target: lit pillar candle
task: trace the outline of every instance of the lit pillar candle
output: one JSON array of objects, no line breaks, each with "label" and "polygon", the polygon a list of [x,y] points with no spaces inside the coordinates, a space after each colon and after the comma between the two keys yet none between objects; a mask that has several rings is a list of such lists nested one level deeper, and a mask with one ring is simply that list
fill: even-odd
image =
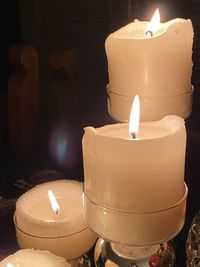
[{"label": "lit pillar candle", "polygon": [[[175,205],[184,196],[184,173],[186,133],[183,119],[174,115],[164,117],[161,121],[140,123],[139,132],[136,139],[130,137],[127,123],[123,123],[108,125],[98,128],[86,127],[83,139],[83,151],[84,171],[85,181],[84,185],[85,193],[90,202],[105,208],[116,210],[126,213],[141,213],[156,212]],[[115,219],[108,221],[97,231],[104,233],[104,229],[107,232],[114,232],[119,221]],[[132,224],[132,232],[134,228]]]},{"label": "lit pillar candle", "polygon": [[192,53],[193,31],[192,24],[190,20],[176,18],[165,23],[160,23],[157,30],[152,30],[153,36],[148,33],[152,28],[152,23],[148,27],[148,22],[136,20],[108,36],[105,45],[108,63],[109,83],[108,89],[110,105],[110,113],[117,121],[128,121],[134,95],[139,94],[141,102],[141,121],[159,120],[166,115],[174,114],[185,118],[189,116],[191,111],[191,100],[192,92],[191,85],[192,63]]},{"label": "lit pillar candle", "polygon": [[4,259],[4,260],[0,262],[0,267],[71,267],[71,265],[67,262],[65,258],[58,256],[57,256],[53,254],[48,251],[43,251],[31,249],[22,249]]},{"label": "lit pillar candle", "polygon": [[58,181],[49,182],[39,185],[28,191],[19,198],[16,203],[16,209],[14,219],[15,221],[17,238],[20,248],[31,248],[48,250],[57,255],[65,257],[69,260],[75,259],[86,253],[93,245],[95,243],[96,237],[88,227],[84,217],[84,210],[83,193],[82,188],[83,184],[79,182],[71,180],[56,180]]},{"label": "lit pillar candle", "polygon": [[124,123],[108,125],[98,128],[86,127],[83,139],[84,170],[85,182],[85,192],[93,201],[105,206],[123,210],[139,212],[154,211],[168,207],[176,203],[183,196],[184,184],[184,171],[185,155],[186,133],[183,119],[172,115],[166,117],[160,121],[144,123],[140,123],[140,129],[137,138],[133,140],[129,137],[128,124]]}]

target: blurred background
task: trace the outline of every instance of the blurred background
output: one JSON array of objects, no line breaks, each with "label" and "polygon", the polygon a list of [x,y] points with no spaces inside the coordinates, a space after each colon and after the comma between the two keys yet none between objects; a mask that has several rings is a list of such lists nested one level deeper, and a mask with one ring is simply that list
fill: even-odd
[{"label": "blurred background", "polygon": [[[1,4],[0,29],[1,38],[0,47],[0,62],[1,124],[0,130],[1,136],[1,156],[6,165],[12,162],[13,167],[8,170],[12,172],[9,176],[20,175],[30,169],[43,168],[56,168],[62,171],[69,177],[83,179],[81,147],[81,141],[84,126],[92,125],[97,126],[111,122],[107,111],[106,88],[108,81],[106,56],[104,46],[106,37],[112,32],[137,18],[141,20],[150,20],[156,8],[160,10],[162,22],[178,17],[191,18],[196,32],[194,46],[194,65],[193,84],[198,87],[199,56],[197,52],[199,23],[198,14],[200,7],[197,0],[192,1],[186,0],[172,1],[168,0],[160,1],[136,0],[98,0],[94,1],[88,0],[81,1],[75,0],[41,1],[9,0]],[[5,175],[5,167],[2,166],[3,177]],[[20,128],[25,128],[24,133],[20,132]],[[22,119],[24,112],[26,117]]]}]

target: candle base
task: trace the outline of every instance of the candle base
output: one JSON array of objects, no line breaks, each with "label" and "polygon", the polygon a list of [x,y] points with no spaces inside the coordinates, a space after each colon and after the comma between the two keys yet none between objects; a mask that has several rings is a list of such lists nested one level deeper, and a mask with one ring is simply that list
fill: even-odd
[{"label": "candle base", "polygon": [[[21,249],[29,248],[33,248],[39,250],[47,250],[54,254],[65,258],[69,261],[77,261],[77,259],[83,260],[82,256],[90,250],[94,245],[96,241],[96,236],[88,227],[77,233],[65,236],[52,237],[34,236],[30,234],[26,233],[20,229],[18,227],[16,219],[16,214],[14,214],[14,221],[16,233],[16,236],[18,244]],[[88,266],[86,265],[78,265],[75,267],[82,266]]]},{"label": "candle base", "polygon": [[165,242],[159,244],[143,246],[128,246],[123,244],[117,243],[108,242],[103,239],[99,238],[96,244],[94,256],[95,266],[98,267],[121,267],[119,266],[128,267],[153,267],[158,266],[167,267],[171,267],[175,265],[175,252],[173,246],[173,241]]},{"label": "candle base", "polygon": [[94,202],[85,194],[84,199],[86,208],[86,212],[87,220],[89,226],[98,236],[110,241],[118,243],[123,243],[136,246],[151,245],[160,243],[173,239],[181,230],[184,224],[185,220],[186,202],[188,190],[186,184],[184,184],[185,189],[183,197],[176,203],[172,206],[164,209],[152,212],[151,211],[147,212],[140,213],[132,211],[132,212],[124,210],[122,211],[114,209],[111,207],[106,207]]},{"label": "candle base", "polygon": [[[173,96],[167,95],[160,97],[153,97],[143,96],[139,95],[140,99],[141,112],[140,117],[140,121],[154,121],[162,119],[164,116],[172,114],[179,116],[185,119],[189,117],[191,113],[192,109],[192,100],[194,88],[191,85],[191,90],[185,93]],[[106,88],[108,96],[107,100],[108,104],[108,112],[111,117],[116,121],[121,122],[125,122],[129,121],[130,113],[133,101],[134,95],[121,95],[110,89],[108,84]]]}]

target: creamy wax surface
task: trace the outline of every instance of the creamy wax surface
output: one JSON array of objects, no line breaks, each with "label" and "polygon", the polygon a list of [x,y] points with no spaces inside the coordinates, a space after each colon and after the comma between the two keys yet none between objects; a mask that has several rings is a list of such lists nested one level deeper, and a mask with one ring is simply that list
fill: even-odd
[{"label": "creamy wax surface", "polygon": [[165,23],[161,23],[158,30],[151,38],[149,35],[145,35],[145,30],[149,22],[139,21],[137,20],[129,24],[108,36],[105,45],[108,62],[108,69],[110,90],[117,94],[126,96],[130,95],[134,96],[137,94],[141,97],[152,97],[173,96],[185,93],[191,91],[192,57],[193,29],[191,20],[182,19],[176,18]]},{"label": "creamy wax surface", "polygon": [[98,128],[86,127],[83,139],[84,173],[85,178],[84,189],[87,196],[93,203],[119,211],[140,213],[145,212],[152,212],[165,209],[177,203],[183,197],[184,191],[184,170],[185,158],[186,132],[183,118],[174,115],[170,115],[159,121],[153,122],[140,123],[139,134],[137,139],[130,139],[128,132],[128,124],[122,123],[108,125]]},{"label": "creamy wax surface", "polygon": [[191,20],[187,19],[176,18],[165,23],[158,23],[158,30],[151,35],[149,34],[145,35],[145,30],[149,24],[149,22],[137,20],[121,28],[107,37],[105,44],[108,66],[109,85],[107,83],[108,103],[108,111],[113,119],[120,122],[124,122],[128,121],[133,99],[136,94],[139,95],[141,103],[141,121],[152,121],[162,119],[164,116],[173,114],[185,118],[190,116],[192,108],[192,104],[193,88],[191,84],[192,64],[193,29]]},{"label": "creamy wax surface", "polygon": [[[96,241],[96,236],[89,228],[86,222],[84,214],[83,191],[83,184],[74,180],[64,179],[44,183],[36,186],[19,197],[16,203],[16,209],[14,218],[17,240],[20,248],[33,248],[41,250],[48,250],[55,254],[66,258],[69,260],[74,260],[83,255],[88,251],[89,251]],[[55,197],[59,205],[59,209],[57,213],[52,209],[48,193],[50,189]]]},{"label": "creamy wax surface", "polygon": [[72,266],[68,263],[67,263],[66,259],[59,256],[53,254],[48,251],[44,251],[31,249],[22,249],[24,250],[20,250],[4,259],[4,260],[0,262],[0,267],[70,267]]}]

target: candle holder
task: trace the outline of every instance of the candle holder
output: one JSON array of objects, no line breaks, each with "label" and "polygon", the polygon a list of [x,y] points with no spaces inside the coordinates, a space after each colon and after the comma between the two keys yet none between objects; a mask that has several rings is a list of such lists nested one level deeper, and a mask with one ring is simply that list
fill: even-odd
[{"label": "candle holder", "polygon": [[14,222],[16,231],[16,235],[18,244],[21,249],[32,248],[40,250],[47,250],[51,252],[56,255],[64,257],[68,260],[73,267],[91,267],[91,262],[89,258],[85,253],[90,250],[93,245],[95,241],[93,233],[87,228],[83,229],[83,230],[78,232],[71,235],[54,237],[49,237],[35,236],[28,234],[24,232],[18,228],[16,220],[16,216],[14,214]]},{"label": "candle holder", "polygon": [[191,224],[188,235],[186,245],[187,263],[187,267],[199,267],[200,265],[200,209],[194,217]]},{"label": "candle holder", "polygon": [[[121,211],[107,207],[104,207],[93,202],[85,195],[84,200],[86,208],[86,214],[89,227],[100,237],[96,245],[95,252],[95,261],[96,267],[109,266],[121,266],[126,267],[135,266],[173,266],[175,261],[175,253],[169,241],[173,239],[181,230],[184,224],[185,220],[186,202],[188,191],[186,184],[184,184],[184,193],[182,199],[172,206],[162,210],[152,212],[138,213]],[[156,265],[152,263],[154,260],[159,262],[160,265]]]},{"label": "candle holder", "polygon": [[[191,85],[191,90],[178,95],[165,95],[161,97],[143,96],[140,95],[141,113],[140,121],[154,121],[159,120],[165,116],[171,114],[177,115],[185,119],[189,117],[191,113],[192,109],[192,100],[194,88]],[[106,87],[108,98],[107,97],[108,111],[109,115],[116,121],[123,122],[128,122],[130,115],[130,111],[132,106],[134,95],[121,95],[110,89],[109,84]]]},{"label": "candle holder", "polygon": [[139,212],[122,211],[100,205],[91,201],[85,193],[84,197],[84,201],[86,209],[86,214],[87,222],[90,228],[100,237],[106,240],[123,244],[142,246],[161,243],[172,239],[180,232],[184,224],[185,220],[186,202],[188,191],[186,184],[184,182],[184,193],[182,198],[177,203],[170,207],[161,210],[150,212],[152,211],[143,212],[139,213]]},{"label": "candle holder", "polygon": [[82,256],[77,259],[70,261],[69,262],[72,267],[91,267],[92,265],[91,259],[86,255],[88,254],[86,254]]},{"label": "candle holder", "polygon": [[174,266],[175,262],[175,253],[172,241],[166,242],[159,244],[154,245],[138,246],[130,246],[122,244],[117,243],[109,242],[100,238],[99,238],[96,244],[94,256],[95,266],[98,267],[121,267],[119,266],[128,267],[166,267],[164,266],[170,267]]}]

